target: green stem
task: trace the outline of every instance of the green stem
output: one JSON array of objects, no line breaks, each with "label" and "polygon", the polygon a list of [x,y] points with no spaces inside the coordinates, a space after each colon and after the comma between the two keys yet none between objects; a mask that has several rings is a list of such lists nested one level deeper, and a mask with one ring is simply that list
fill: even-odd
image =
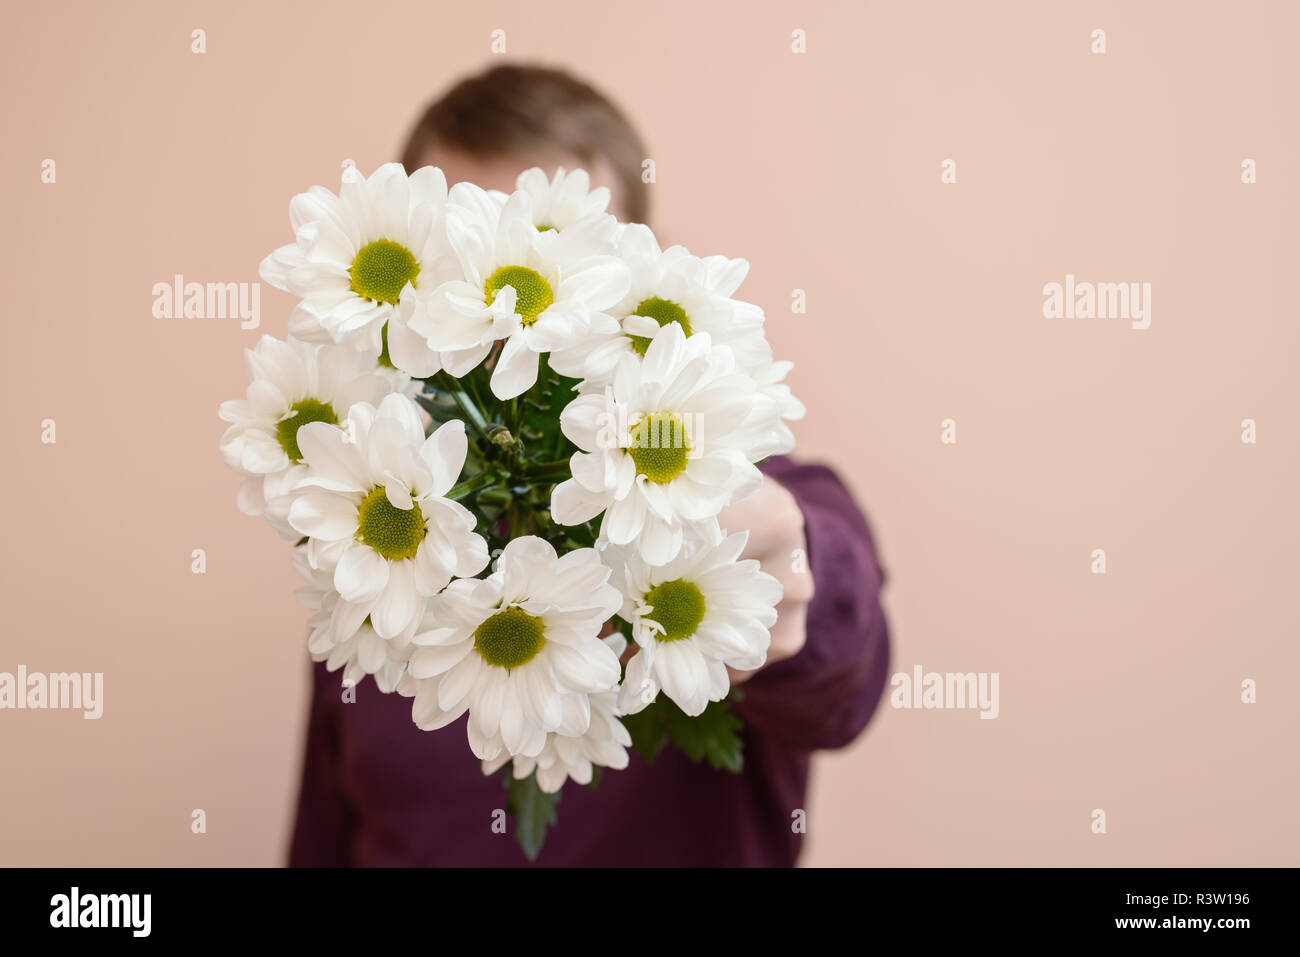
[{"label": "green stem", "polygon": [[[477,381],[479,372],[482,367],[480,366],[474,370],[462,380],[466,383],[467,390],[477,407],[481,410],[486,407],[481,397]],[[486,416],[483,417],[486,425]]]},{"label": "green stem", "polygon": [[484,441],[489,441],[484,418],[481,411],[471,403],[467,401],[468,397],[457,385],[450,375],[444,371],[440,371],[434,377],[441,388],[451,396],[464,415],[466,419]]},{"label": "green stem", "polygon": [[446,493],[445,498],[456,502],[474,492],[494,484],[497,480],[496,474],[490,471],[486,471],[456,485]]},{"label": "green stem", "polygon": [[540,474],[555,471],[567,472],[570,466],[570,459],[559,459],[554,461],[529,463],[526,474],[528,478],[535,478]]},{"label": "green stem", "polygon": [[534,485],[553,482],[558,483],[573,477],[566,464],[565,468],[549,472],[535,473],[530,473],[525,476],[528,482]]}]

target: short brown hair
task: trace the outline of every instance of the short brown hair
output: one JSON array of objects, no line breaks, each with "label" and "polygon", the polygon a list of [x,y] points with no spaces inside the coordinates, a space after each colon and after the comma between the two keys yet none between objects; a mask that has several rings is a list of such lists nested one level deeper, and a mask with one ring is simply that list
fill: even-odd
[{"label": "short brown hair", "polygon": [[446,147],[477,156],[505,156],[547,146],[572,154],[587,163],[604,158],[618,179],[627,216],[634,222],[648,221],[649,194],[640,172],[646,155],[643,142],[623,113],[604,94],[562,70],[528,65],[500,65],[463,79],[430,105],[409,134],[401,159],[408,173],[418,167],[430,149]]}]

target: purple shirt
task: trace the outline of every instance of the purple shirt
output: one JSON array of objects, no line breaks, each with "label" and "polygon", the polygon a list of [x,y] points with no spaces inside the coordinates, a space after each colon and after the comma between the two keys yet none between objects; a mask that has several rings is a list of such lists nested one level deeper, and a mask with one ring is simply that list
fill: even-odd
[{"label": "purple shirt", "polygon": [[[878,599],[882,576],[867,523],[846,489],[828,468],[777,458],[765,463],[764,471],[791,491],[803,511],[815,592],[807,614],[807,643],[797,655],[763,669],[743,685],[745,699],[734,705],[744,719],[744,769],[738,774],[693,764],[669,743],[651,764],[630,748],[628,769],[604,771],[595,789],[567,782],[538,864],[548,866],[791,866],[799,856],[803,836],[792,829],[793,811],[805,809],[811,752],[847,745],[865,728],[886,682],[889,654],[887,624]],[[380,692],[371,680],[358,685],[355,703],[342,703],[340,675],[315,666],[301,790],[289,857],[290,866],[507,866],[527,863],[512,834],[493,833],[494,810],[505,808],[504,770],[485,777],[466,740],[465,717],[437,732],[423,732],[412,723],[410,698]]]}]

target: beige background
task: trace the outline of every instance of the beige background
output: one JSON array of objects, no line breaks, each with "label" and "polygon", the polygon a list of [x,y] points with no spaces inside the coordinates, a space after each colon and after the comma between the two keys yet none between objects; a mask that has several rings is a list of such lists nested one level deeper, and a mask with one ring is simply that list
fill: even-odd
[{"label": "beige background", "polygon": [[[264,524],[235,511],[236,478],[218,458],[218,401],[242,393],[241,351],[264,331],[283,336],[290,298],[265,286],[262,330],[243,332],[233,320],[153,320],[151,286],[181,272],[189,281],[253,282],[260,257],[288,239],[288,197],[316,182],[335,187],[345,157],[367,171],[394,156],[415,111],[457,74],[487,64],[490,30],[505,28],[510,57],[571,66],[624,102],[652,144],[657,224],[667,239],[752,260],[747,296],[766,307],[776,351],[798,363],[792,382],[809,406],[800,453],[835,463],[871,514],[888,567],[895,670],[999,671],[1002,716],[983,722],[972,712],[881,711],[854,748],[819,760],[810,811],[808,864],[1300,864],[1295,676],[1299,674],[1296,329],[1298,59],[1291,47],[1300,20],[1292,3],[889,4],[839,3],[372,3],[66,3],[6,5],[0,37],[5,148],[0,154],[5,272],[3,625],[0,669],[104,671],[107,711],[98,723],[67,712],[0,712],[0,864],[276,864],[282,859],[298,767],[307,674],[304,628],[287,549]],[[1042,286],[1070,272],[1082,280],[1152,282],[1153,325],[1042,318]],[[1109,573],[1089,573],[1091,549],[1107,549]],[[1109,834],[1090,834],[1091,809],[1108,811]],[[1089,54],[1092,29],[1107,30],[1109,53]],[[958,444],[940,444],[940,420],[957,420]],[[1258,680],[1259,703],[1239,702],[1242,679]],[[191,809],[207,811],[208,834],[190,834]],[[207,549],[207,575],[190,573],[193,548]],[[1241,184],[1240,162],[1257,160],[1259,183]],[[1239,441],[1245,417],[1258,421],[1258,445]],[[958,184],[939,183],[944,158],[957,160]],[[793,289],[807,290],[808,314],[791,315]],[[189,52],[194,27],[207,30],[207,54]],[[792,29],[807,30],[807,54],[790,53]],[[57,445],[39,442],[45,417],[57,420]],[[57,160],[57,184],[39,182],[44,158]]]}]

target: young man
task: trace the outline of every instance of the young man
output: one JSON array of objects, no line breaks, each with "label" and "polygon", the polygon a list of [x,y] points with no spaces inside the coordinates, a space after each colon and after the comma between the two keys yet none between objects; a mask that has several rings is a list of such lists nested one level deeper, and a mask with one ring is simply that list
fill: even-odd
[{"label": "young man", "polygon": [[[566,784],[558,817],[537,863],[545,865],[793,865],[803,840],[791,824],[805,806],[811,752],[846,745],[864,729],[886,684],[889,631],[878,599],[882,578],[868,526],[846,489],[828,468],[776,458],[763,465],[767,479],[758,493],[723,514],[723,527],[751,529],[747,553],[785,586],[765,666],[733,677],[746,691],[735,709],[744,717],[744,769],[739,775],[694,764],[671,747],[649,764],[632,750],[628,769],[605,773],[596,789]],[[505,807],[502,772],[486,777],[465,743],[464,718],[437,733],[419,731],[412,721],[410,699],[361,683],[354,703],[343,703],[339,676],[316,664],[300,799],[289,857],[293,866],[380,865],[514,865],[526,862],[513,837],[493,832],[494,810]],[[600,93],[561,71],[504,65],[463,81],[432,105],[416,125],[402,156],[407,170],[437,164],[451,183],[464,180],[508,193],[524,168],[584,168],[612,193],[610,212],[625,221],[648,222],[648,192],[640,177],[645,148],[625,117]]]}]

